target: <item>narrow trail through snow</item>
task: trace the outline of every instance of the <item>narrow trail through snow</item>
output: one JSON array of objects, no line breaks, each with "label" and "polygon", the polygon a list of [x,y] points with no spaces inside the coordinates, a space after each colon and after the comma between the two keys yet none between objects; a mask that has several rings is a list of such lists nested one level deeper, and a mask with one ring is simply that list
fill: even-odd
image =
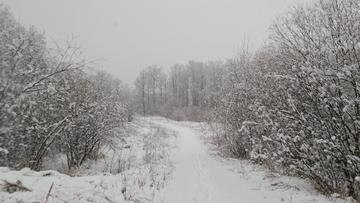
[{"label": "narrow trail through snow", "polygon": [[268,191],[259,191],[259,189],[254,186],[252,182],[239,177],[239,174],[230,171],[224,168],[221,163],[208,154],[199,142],[195,133],[190,128],[159,121],[154,121],[156,122],[178,132],[181,137],[179,151],[174,158],[176,163],[173,178],[169,183],[169,187],[158,194],[154,202],[173,203],[214,203],[224,202],[228,203],[237,202],[279,202],[279,197],[275,194]]}]

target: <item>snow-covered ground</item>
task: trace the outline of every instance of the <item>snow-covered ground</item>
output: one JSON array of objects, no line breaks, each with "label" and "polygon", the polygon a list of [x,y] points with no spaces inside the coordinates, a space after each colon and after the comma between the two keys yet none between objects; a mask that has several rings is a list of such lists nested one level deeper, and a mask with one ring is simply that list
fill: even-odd
[{"label": "snow-covered ground", "polygon": [[[171,179],[174,166],[173,161],[173,153],[178,145],[178,138],[177,133],[160,125],[152,123],[149,118],[138,118],[131,125],[126,127],[126,132],[122,132],[120,136],[116,136],[112,137],[109,144],[102,148],[98,157],[87,161],[82,167],[74,170],[68,170],[66,164],[66,159],[64,155],[59,155],[48,160],[44,165],[44,169],[57,169],[38,172],[32,171],[26,168],[20,171],[10,171],[8,168],[0,167],[0,202],[19,203],[28,203],[26,202],[39,203],[45,202],[68,203],[72,202],[80,203],[84,202],[103,203],[140,202],[152,202],[157,193],[167,186],[167,184]],[[61,171],[67,174],[62,174],[56,171]]]},{"label": "snow-covered ground", "polygon": [[37,172],[32,171],[26,168],[20,171],[11,171],[7,168],[0,168],[0,202],[104,202],[156,202],[160,203],[223,202],[229,203],[234,202],[264,202],[315,203],[335,202],[342,203],[356,202],[350,199],[346,200],[333,197],[326,197],[318,193],[311,184],[305,180],[280,175],[245,161],[223,157],[218,154],[216,148],[208,141],[212,139],[212,135],[206,123],[178,122],[158,117],[137,118],[132,129],[127,135],[112,140],[112,144],[102,149],[101,155],[97,161],[90,160],[77,170],[66,171],[63,157],[59,156],[56,164],[48,164],[47,167],[54,167],[59,171],[70,174],[66,175],[52,170]]},{"label": "snow-covered ground", "polygon": [[0,201],[8,203],[25,203],[29,202],[33,203],[52,202],[101,202],[105,203],[120,202],[118,203],[124,202],[124,198],[122,192],[124,189],[122,185],[121,175],[116,175],[106,174],[90,176],[76,177],[71,177],[67,175],[61,174],[56,171],[47,171],[35,172],[26,168],[19,171],[10,171],[6,168],[0,168],[0,185],[2,189],[0,193]]},{"label": "snow-covered ground", "polygon": [[[260,166],[253,165],[247,161],[243,161],[236,159],[225,158],[215,155],[216,151],[210,142],[205,142],[211,139],[212,134],[209,130],[207,124],[194,123],[190,122],[177,122],[161,119],[163,118],[154,118],[153,121],[163,125],[178,132],[181,137],[179,153],[175,157],[175,168],[173,180],[167,189],[162,191],[156,198],[154,202],[178,203],[188,203],[192,202],[201,203],[217,203],[221,202],[232,203],[257,203],[262,202],[274,203],[276,202],[301,203],[352,202],[356,202],[351,199],[344,200],[333,197],[328,198],[318,193],[311,184],[298,178],[282,176],[276,173],[268,171]],[[202,142],[198,142],[201,137]]]}]

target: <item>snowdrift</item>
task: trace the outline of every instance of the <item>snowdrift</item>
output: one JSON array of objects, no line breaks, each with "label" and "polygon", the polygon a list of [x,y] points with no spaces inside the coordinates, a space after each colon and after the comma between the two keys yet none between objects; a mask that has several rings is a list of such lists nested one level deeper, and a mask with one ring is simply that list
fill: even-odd
[{"label": "snowdrift", "polygon": [[9,203],[26,202],[34,203],[37,202],[69,202],[78,202],[76,203],[95,202],[110,203],[114,202],[119,203],[125,202],[124,199],[123,193],[125,189],[122,184],[121,179],[121,174],[113,175],[106,173],[101,175],[78,177],[71,177],[52,170],[37,172],[25,168],[20,171],[12,171],[5,167],[0,167],[0,201]]}]

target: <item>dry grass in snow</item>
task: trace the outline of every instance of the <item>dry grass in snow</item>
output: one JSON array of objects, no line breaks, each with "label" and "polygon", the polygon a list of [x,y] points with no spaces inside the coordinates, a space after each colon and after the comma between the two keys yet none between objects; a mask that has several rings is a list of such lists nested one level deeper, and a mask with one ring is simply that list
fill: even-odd
[{"label": "dry grass in snow", "polygon": [[100,149],[98,155],[89,160],[78,169],[68,170],[66,163],[66,159],[64,155],[57,155],[46,161],[44,165],[44,169],[55,169],[37,172],[26,168],[20,171],[12,171],[7,168],[0,168],[0,202],[19,203],[36,202],[55,202],[59,203],[82,202],[120,203],[125,201],[130,202],[152,202],[157,193],[166,186],[171,177],[172,172],[174,168],[172,151],[178,146],[178,138],[177,133],[150,121],[149,118],[136,118],[132,123],[127,126],[117,135],[113,135],[106,146]]}]

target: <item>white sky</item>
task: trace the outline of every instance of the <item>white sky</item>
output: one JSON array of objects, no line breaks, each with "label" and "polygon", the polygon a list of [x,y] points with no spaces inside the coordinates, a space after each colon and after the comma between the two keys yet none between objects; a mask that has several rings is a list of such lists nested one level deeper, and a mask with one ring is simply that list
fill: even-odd
[{"label": "white sky", "polygon": [[255,48],[260,46],[268,35],[268,28],[275,16],[284,12],[288,6],[294,6],[307,0],[158,0],[13,0],[0,0],[5,5],[9,6],[15,18],[26,26],[34,25],[39,31],[44,31],[48,38],[59,39],[65,39],[74,35],[78,36],[75,41],[77,45],[81,45],[87,60],[105,59],[97,63],[105,70],[113,74],[124,82],[132,85],[141,70],[147,66],[155,64],[166,69],[176,63],[186,64],[190,60],[201,61],[203,62],[220,59],[224,61],[233,55],[246,37]]}]

